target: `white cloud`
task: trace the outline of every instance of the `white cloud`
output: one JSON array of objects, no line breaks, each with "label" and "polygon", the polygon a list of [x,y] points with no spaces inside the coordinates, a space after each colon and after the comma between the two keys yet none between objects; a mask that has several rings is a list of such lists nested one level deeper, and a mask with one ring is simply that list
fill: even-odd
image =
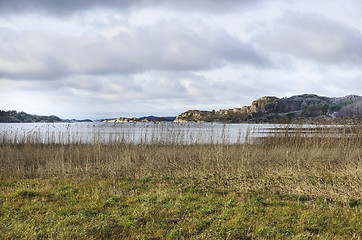
[{"label": "white cloud", "polygon": [[57,78],[74,74],[123,74],[135,73],[153,70],[183,71],[207,69],[211,67],[217,67],[226,62],[239,62],[252,65],[261,66],[268,66],[268,60],[264,58],[250,45],[241,41],[216,27],[200,24],[195,27],[186,25],[176,20],[174,21],[163,21],[154,26],[140,27],[124,26],[110,38],[94,31],[85,34],[81,36],[74,36],[38,31],[17,32],[7,29],[0,29],[0,73],[3,77],[12,78],[22,78],[45,79]]},{"label": "white cloud", "polygon": [[273,28],[267,32],[259,35],[256,39],[260,46],[275,53],[292,55],[298,58],[302,58],[312,60],[320,63],[333,64],[339,64],[360,65],[362,62],[362,35],[360,31],[341,22],[325,18],[322,14],[304,14],[296,12],[287,12],[277,23],[273,24]]}]

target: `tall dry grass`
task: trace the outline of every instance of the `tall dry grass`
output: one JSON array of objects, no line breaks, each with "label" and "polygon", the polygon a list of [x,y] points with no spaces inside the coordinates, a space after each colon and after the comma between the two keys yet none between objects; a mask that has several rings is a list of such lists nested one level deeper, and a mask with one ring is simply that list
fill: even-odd
[{"label": "tall dry grass", "polygon": [[[180,144],[164,141],[168,136],[161,136],[153,137],[158,141],[137,144],[127,143],[123,141],[113,141],[105,142],[95,138],[93,143],[50,143],[44,144],[33,141],[17,143],[3,141],[0,147],[0,179],[35,178],[113,178],[182,177],[193,177],[206,178],[220,176],[226,179],[225,188],[229,186],[237,187],[244,191],[263,191],[275,193],[303,194],[311,196],[322,196],[332,199],[348,199],[352,198],[362,200],[362,129],[360,120],[355,120],[344,124],[326,125],[322,124],[306,127],[302,125],[286,125],[278,129],[273,129],[270,134],[265,137],[257,139],[249,139],[250,133],[245,136],[243,143],[231,144]],[[184,138],[186,136],[178,136],[174,131],[172,139]]]}]

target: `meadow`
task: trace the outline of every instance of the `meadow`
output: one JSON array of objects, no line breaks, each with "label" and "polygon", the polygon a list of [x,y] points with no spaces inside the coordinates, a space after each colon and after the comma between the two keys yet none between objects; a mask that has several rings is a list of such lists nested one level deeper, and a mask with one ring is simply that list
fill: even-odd
[{"label": "meadow", "polygon": [[[186,136],[155,136],[148,142],[132,143],[122,141],[118,138],[105,142],[95,138],[91,143],[62,143],[58,141],[43,143],[32,136],[21,142],[2,139],[0,146],[0,239],[275,239],[360,239],[362,235],[362,135],[361,118],[330,125],[318,124],[312,128],[301,125],[284,125],[263,138],[250,138],[251,133],[244,136],[244,140],[233,144],[223,143],[206,144],[202,143],[182,144],[178,141],[163,141],[168,138],[179,139]],[[225,142],[228,136],[224,134]]]}]

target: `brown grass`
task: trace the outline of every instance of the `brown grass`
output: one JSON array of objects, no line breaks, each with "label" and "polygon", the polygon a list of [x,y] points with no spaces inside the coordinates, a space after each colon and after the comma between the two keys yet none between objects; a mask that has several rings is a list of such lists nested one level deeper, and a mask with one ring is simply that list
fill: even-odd
[{"label": "brown grass", "polygon": [[237,144],[193,144],[189,145],[152,143],[148,144],[129,144],[113,142],[106,143],[76,144],[4,143],[0,145],[0,179],[36,178],[125,178],[140,179],[148,177],[160,178],[165,177],[188,177],[192,176],[206,179],[211,176],[221,176],[226,179],[225,188],[229,186],[236,187],[244,191],[251,191],[275,193],[283,193],[324,197],[328,199],[346,200],[351,199],[362,200],[362,128],[359,120],[349,124],[330,126],[320,125],[312,129],[293,128],[289,125],[268,137],[260,139]]}]

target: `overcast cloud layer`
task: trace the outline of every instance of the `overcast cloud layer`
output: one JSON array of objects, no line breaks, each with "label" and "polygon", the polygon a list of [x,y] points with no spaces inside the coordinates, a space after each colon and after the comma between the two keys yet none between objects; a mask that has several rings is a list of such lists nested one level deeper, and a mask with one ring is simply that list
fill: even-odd
[{"label": "overcast cloud layer", "polygon": [[170,8],[171,10],[182,11],[211,12],[214,13],[219,13],[231,11],[236,8],[239,9],[257,4],[261,0],[228,0],[224,1],[216,0],[200,0],[196,1],[192,0],[185,0],[181,1],[177,0],[60,0],[14,0],[2,0],[0,3],[0,12],[4,14],[42,13],[52,14],[60,16],[73,14],[89,10],[97,9],[104,10],[113,9],[119,11],[136,11],[140,9],[152,7],[159,7]]},{"label": "overcast cloud layer", "polygon": [[267,95],[282,97],[306,93],[313,93],[327,96],[362,95],[362,3],[357,0],[340,1],[336,0],[276,1],[259,0],[229,1],[203,0],[199,1],[107,0],[54,1],[50,0],[0,0],[0,110],[20,110],[35,114],[57,115],[63,118],[93,118],[153,115],[176,115],[189,109],[215,109],[239,107],[250,104],[252,100]]}]

